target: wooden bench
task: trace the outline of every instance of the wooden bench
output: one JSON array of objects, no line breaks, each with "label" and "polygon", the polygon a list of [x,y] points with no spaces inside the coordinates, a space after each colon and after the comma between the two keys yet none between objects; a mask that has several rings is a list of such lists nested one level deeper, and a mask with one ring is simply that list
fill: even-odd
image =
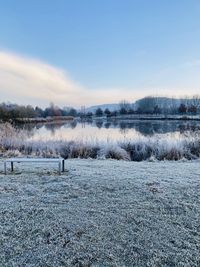
[{"label": "wooden bench", "polygon": [[63,173],[65,169],[65,163],[64,159],[60,158],[11,158],[4,161],[4,173],[7,174],[7,164],[10,163],[11,165],[11,170],[13,173],[14,169],[14,162],[17,163],[28,163],[32,162],[37,163],[57,163],[58,165],[58,170],[60,175],[62,170]]}]

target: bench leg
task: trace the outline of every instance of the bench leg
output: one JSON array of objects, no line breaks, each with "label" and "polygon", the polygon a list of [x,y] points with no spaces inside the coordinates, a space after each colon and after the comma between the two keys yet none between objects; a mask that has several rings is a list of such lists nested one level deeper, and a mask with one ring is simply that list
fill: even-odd
[{"label": "bench leg", "polygon": [[61,162],[59,162],[59,175],[61,175]]},{"label": "bench leg", "polygon": [[14,170],[14,164],[15,163],[11,162],[11,172],[15,171]]},{"label": "bench leg", "polygon": [[65,170],[65,162],[63,158],[62,163],[62,172],[66,171]]},{"label": "bench leg", "polygon": [[6,162],[4,162],[4,172],[6,176],[7,173]]}]

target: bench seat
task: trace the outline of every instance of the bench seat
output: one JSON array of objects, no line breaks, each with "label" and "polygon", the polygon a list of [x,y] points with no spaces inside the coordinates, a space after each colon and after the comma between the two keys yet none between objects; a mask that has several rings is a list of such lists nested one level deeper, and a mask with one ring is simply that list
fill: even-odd
[{"label": "bench seat", "polygon": [[10,163],[11,165],[11,170],[13,173],[14,167],[14,162],[19,163],[32,163],[30,162],[37,163],[57,163],[58,165],[59,174],[61,174],[61,170],[63,173],[65,169],[65,162],[63,158],[9,158],[4,161],[4,173],[7,174],[7,163]]}]

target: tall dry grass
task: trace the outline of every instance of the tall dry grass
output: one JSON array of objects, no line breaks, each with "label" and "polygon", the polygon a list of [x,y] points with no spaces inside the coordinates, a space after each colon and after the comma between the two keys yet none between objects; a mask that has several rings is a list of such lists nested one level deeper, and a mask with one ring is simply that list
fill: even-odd
[{"label": "tall dry grass", "polygon": [[3,156],[18,155],[16,156],[28,155],[40,157],[62,157],[66,159],[69,158],[83,158],[106,159],[108,158],[120,160],[140,161],[147,160],[178,160],[185,159],[190,160],[200,158],[200,132],[183,136],[178,139],[175,139],[168,137],[161,138],[157,136],[149,137],[145,137],[137,139],[115,142],[109,141],[105,142],[94,140],[86,141],[88,140],[67,141],[63,140],[47,141],[32,140],[28,139],[28,133],[24,130],[20,130],[8,124],[0,124],[0,149]]}]

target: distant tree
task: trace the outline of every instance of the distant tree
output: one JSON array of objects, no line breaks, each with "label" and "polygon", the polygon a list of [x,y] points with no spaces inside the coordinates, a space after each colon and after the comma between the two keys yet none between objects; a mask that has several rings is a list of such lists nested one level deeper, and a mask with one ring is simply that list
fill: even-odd
[{"label": "distant tree", "polygon": [[129,115],[130,113],[130,115],[135,113],[134,109],[133,108],[129,108],[127,112]]},{"label": "distant tree", "polygon": [[187,108],[185,104],[181,103],[178,109],[178,112],[181,114],[185,114],[187,112]]},{"label": "distant tree", "polygon": [[118,114],[119,113],[115,110],[111,112],[111,117],[116,117]]},{"label": "distant tree", "polygon": [[7,118],[11,119],[15,119],[14,120],[18,118],[20,118],[20,113],[19,108],[13,108],[15,109],[11,109],[8,113],[7,111]]},{"label": "distant tree", "polygon": [[90,118],[91,116],[92,118],[93,114],[92,112],[88,112],[87,111],[86,116]]},{"label": "distant tree", "polygon": [[44,111],[40,108],[37,106],[35,108],[35,113],[36,117],[43,117],[44,115]]},{"label": "distant tree", "polygon": [[69,111],[68,115],[69,113],[69,117],[70,116],[76,117],[77,115],[77,110],[73,108],[72,107]]},{"label": "distant tree", "polygon": [[122,100],[121,102],[120,100],[119,106],[120,108],[119,113],[122,115],[128,114],[128,112],[131,108],[131,104],[127,101],[126,100]]},{"label": "distant tree", "polygon": [[1,105],[0,108],[0,119],[4,121],[4,120],[8,120],[9,119],[8,112],[7,113],[2,103]]},{"label": "distant tree", "polygon": [[120,108],[125,108],[127,111],[131,106],[131,104],[126,100],[121,100],[119,104]]},{"label": "distant tree", "polygon": [[153,113],[157,115],[157,114],[161,114],[161,110],[157,104],[154,108]]},{"label": "distant tree", "polygon": [[34,108],[30,105],[28,105],[27,107],[26,105],[25,111],[27,119],[28,118],[34,118],[36,115]]},{"label": "distant tree", "polygon": [[62,110],[56,106],[53,110],[53,116],[62,116]]},{"label": "distant tree", "polygon": [[165,100],[166,104],[165,102],[163,107],[162,105],[162,113],[167,114],[165,113],[172,114],[177,114],[178,110],[178,108],[179,104],[177,99],[172,98],[166,99],[165,97]]},{"label": "distant tree", "polygon": [[53,115],[52,109],[48,107],[49,108],[45,108],[44,113],[44,117],[54,116]]},{"label": "distant tree", "polygon": [[188,108],[188,112],[192,114],[197,114],[197,107],[193,105],[192,105]]},{"label": "distant tree", "polygon": [[108,118],[111,114],[111,112],[107,107],[104,112],[104,113]]},{"label": "distant tree", "polygon": [[67,116],[68,114],[68,112],[64,109],[60,109],[61,116]]},{"label": "distant tree", "polygon": [[61,116],[62,114],[61,109],[58,107],[53,104],[55,103],[50,103],[50,106],[44,110],[44,116],[46,117],[51,116],[49,117],[57,116]]},{"label": "distant tree", "polygon": [[151,97],[146,97],[142,99],[141,98],[138,102],[138,106],[137,111],[138,109],[138,113],[147,114],[153,114],[154,110],[155,105],[156,107],[156,102],[155,98],[150,96]]},{"label": "distant tree", "polygon": [[49,107],[45,108],[45,110],[44,110],[37,106],[34,108],[30,105],[24,106],[22,105],[1,103],[0,106],[0,120],[5,121],[11,120],[15,120],[21,118],[30,118],[39,117],[58,116],[64,116],[68,115],[75,116],[77,115],[77,111],[73,108],[68,109],[67,111],[64,107],[64,109],[60,109],[57,105],[56,107],[52,102]]},{"label": "distant tree", "polygon": [[101,108],[98,108],[95,113],[95,115],[99,117],[103,116],[103,112]]},{"label": "distant tree", "polygon": [[142,114],[143,113],[141,107],[138,107],[135,112],[137,114]]},{"label": "distant tree", "polygon": [[200,95],[195,95],[194,97],[193,95],[192,101],[192,105],[196,107],[197,113],[200,113]]},{"label": "distant tree", "polygon": [[121,107],[119,111],[120,115],[125,115],[129,112],[128,111],[125,107]]}]

